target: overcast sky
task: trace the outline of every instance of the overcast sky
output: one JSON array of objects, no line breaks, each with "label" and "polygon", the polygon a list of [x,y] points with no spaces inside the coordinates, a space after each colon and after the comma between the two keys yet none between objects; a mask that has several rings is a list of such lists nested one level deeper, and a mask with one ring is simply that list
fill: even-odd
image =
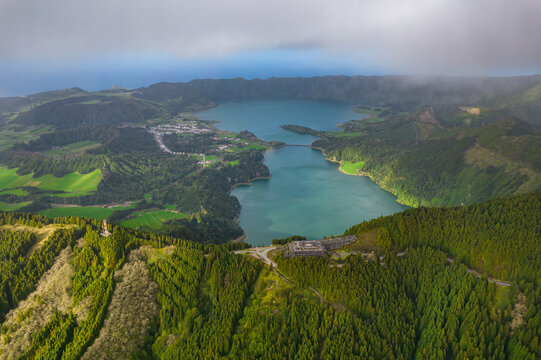
[{"label": "overcast sky", "polygon": [[[81,71],[87,70],[86,78],[109,77],[114,83],[116,70],[134,69],[150,81],[178,74],[174,80],[205,76],[213,77],[290,75],[298,71],[300,75],[344,73],[374,74],[389,73],[473,75],[502,75],[536,73],[541,70],[541,0],[533,0],[229,0],[0,0],[0,92],[18,92],[14,83],[21,76],[20,87],[27,83],[47,82],[50,77],[65,73],[66,81],[80,82]],[[131,78],[127,75],[117,79],[129,82]]]}]

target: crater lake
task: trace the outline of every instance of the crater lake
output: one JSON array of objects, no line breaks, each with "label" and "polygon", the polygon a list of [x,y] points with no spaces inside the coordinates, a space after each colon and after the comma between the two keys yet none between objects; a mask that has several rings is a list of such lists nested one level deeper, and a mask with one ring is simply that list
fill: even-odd
[{"label": "crater lake", "polygon": [[[281,238],[296,234],[305,236],[310,240],[332,235],[342,234],[345,229],[362,221],[402,211],[408,208],[398,203],[394,195],[381,189],[367,177],[347,175],[338,171],[338,164],[326,161],[320,151],[304,146],[285,146],[265,153],[265,164],[270,170],[272,178],[267,180],[256,180],[253,184],[237,186],[231,193],[239,199],[242,209],[238,220],[246,235],[245,242],[257,246],[270,244],[274,238]],[[237,132],[248,130],[267,142],[273,140],[296,145],[308,145],[318,138],[308,135],[302,135],[280,128],[280,125],[290,124],[306,126],[321,131],[338,131],[337,124],[351,120],[362,119],[365,115],[352,112],[352,104],[336,102],[293,100],[266,100],[262,101],[226,102],[214,108],[196,113],[201,120],[220,121],[215,126],[222,129]]]}]

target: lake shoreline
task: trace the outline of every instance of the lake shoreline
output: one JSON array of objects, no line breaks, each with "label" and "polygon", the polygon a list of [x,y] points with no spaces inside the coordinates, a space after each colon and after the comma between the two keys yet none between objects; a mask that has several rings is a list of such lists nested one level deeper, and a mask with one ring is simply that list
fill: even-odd
[{"label": "lake shoreline", "polygon": [[[234,220],[243,228],[245,236],[230,239],[254,245],[267,244],[274,238],[279,238],[294,234],[301,234],[315,238],[322,238],[330,234],[341,233],[343,229],[363,221],[405,210],[392,193],[382,188],[367,174],[355,174],[369,177],[365,180],[343,177],[336,173],[336,169],[346,174],[341,167],[329,164],[332,160],[326,158],[322,150],[311,145],[320,137],[293,130],[313,128],[320,129],[319,136],[329,131],[339,131],[340,127],[335,129],[336,124],[351,119],[351,108],[308,101],[260,101],[222,104],[209,112],[198,113],[199,119],[209,119],[220,122],[217,128],[227,131],[242,131],[246,129],[264,141],[271,144],[270,148],[265,149],[263,163],[269,170],[268,176],[255,177],[230,186],[230,194],[239,200],[241,210]],[[299,125],[284,128],[283,123]],[[301,147],[314,149],[320,151],[300,150]]]},{"label": "lake shoreline", "polygon": [[313,146],[309,146],[312,148],[317,150],[321,152],[325,160],[334,163],[338,163],[339,165],[338,169],[341,173],[352,176],[360,176],[367,177],[375,184],[381,189],[385,191],[390,193],[396,197],[396,202],[402,205],[414,208],[416,205],[403,202],[400,199],[400,195],[395,189],[389,188],[385,186],[380,182],[375,179],[373,175],[368,172],[360,170],[357,174],[351,174],[344,171],[342,169],[343,162],[341,161],[329,158],[325,153],[323,149]]},{"label": "lake shoreline", "polygon": [[244,234],[234,239],[229,240],[228,242],[231,243],[244,243],[244,241],[246,238],[246,234]]},{"label": "lake shoreline", "polygon": [[253,182],[260,180],[269,180],[272,178],[272,174],[268,175],[270,176],[261,177],[257,177],[253,179],[252,179],[248,182],[244,182],[238,183],[232,186],[229,192],[229,195],[231,195],[231,193],[236,187],[241,186],[249,186],[253,184]]}]

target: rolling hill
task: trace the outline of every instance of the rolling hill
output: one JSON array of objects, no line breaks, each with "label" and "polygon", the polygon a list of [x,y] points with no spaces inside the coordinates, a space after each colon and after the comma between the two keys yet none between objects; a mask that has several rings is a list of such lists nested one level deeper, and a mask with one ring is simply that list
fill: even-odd
[{"label": "rolling hill", "polygon": [[[130,203],[134,205],[128,209],[115,211],[108,220],[118,222],[131,220],[133,213],[143,214],[150,211],[168,211],[170,206],[190,217],[165,220],[159,231],[200,241],[226,241],[243,235],[235,220],[241,206],[229,193],[233,185],[269,175],[263,163],[263,152],[276,144],[262,142],[245,134],[226,133],[205,122],[194,120],[194,111],[214,106],[222,102],[261,99],[307,99],[350,102],[355,111],[368,114],[367,121],[343,123],[344,131],[329,133],[313,131],[321,138],[312,145],[322,150],[328,158],[342,163],[346,172],[369,176],[383,188],[397,194],[400,202],[413,206],[442,206],[470,204],[512,194],[541,190],[539,116],[541,76],[489,78],[461,77],[354,76],[326,76],[310,78],[295,78],[196,80],[186,83],[160,83],[134,90],[122,89],[89,92],[76,88],[47,92],[21,97],[0,99],[0,166],[15,170],[18,177],[32,177],[31,181],[0,189],[0,201],[4,210],[44,211],[53,205],[103,206]],[[67,176],[91,174],[98,171],[102,174],[97,185],[88,191],[72,190],[60,180]],[[170,132],[177,124],[190,124],[207,132],[195,135]],[[59,180],[47,188],[31,185],[44,175]],[[205,152],[214,165],[203,169],[197,166]],[[172,156],[160,147],[179,153]],[[300,130],[294,123],[287,128]],[[144,197],[152,193],[150,202]]]},{"label": "rolling hill", "polygon": [[[271,256],[278,268],[270,268],[251,256],[234,253],[245,244],[204,245],[189,241],[111,226],[112,236],[100,236],[102,222],[73,216],[50,220],[39,215],[0,212],[0,261],[2,265],[0,308],[0,358],[114,359],[127,357],[148,359],[209,358],[330,359],[334,358],[415,359],[459,359],[466,358],[535,359],[541,356],[539,340],[541,314],[539,264],[541,244],[541,193],[509,197],[471,206],[441,209],[411,209],[403,213],[362,223],[347,230],[345,234],[357,234],[360,240],[327,256],[284,258],[279,248]],[[496,281],[486,275],[505,279]]]}]

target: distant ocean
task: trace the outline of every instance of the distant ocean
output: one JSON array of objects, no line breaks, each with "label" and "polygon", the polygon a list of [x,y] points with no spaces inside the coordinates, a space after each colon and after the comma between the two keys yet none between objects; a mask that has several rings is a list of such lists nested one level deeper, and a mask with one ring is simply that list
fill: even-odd
[{"label": "distant ocean", "polygon": [[338,60],[315,52],[304,52],[300,54],[283,50],[272,50],[237,54],[216,58],[180,59],[169,56],[149,55],[96,56],[88,59],[60,59],[4,60],[0,61],[0,96],[19,96],[44,91],[74,87],[78,87],[91,91],[107,89],[114,85],[130,88],[137,88],[164,81],[170,82],[189,81],[193,79],[208,78],[220,79],[241,77],[249,79],[258,78],[266,78],[276,76],[282,77],[336,75],[353,75],[359,73],[377,74],[373,71],[360,71],[359,67],[342,59]]}]

